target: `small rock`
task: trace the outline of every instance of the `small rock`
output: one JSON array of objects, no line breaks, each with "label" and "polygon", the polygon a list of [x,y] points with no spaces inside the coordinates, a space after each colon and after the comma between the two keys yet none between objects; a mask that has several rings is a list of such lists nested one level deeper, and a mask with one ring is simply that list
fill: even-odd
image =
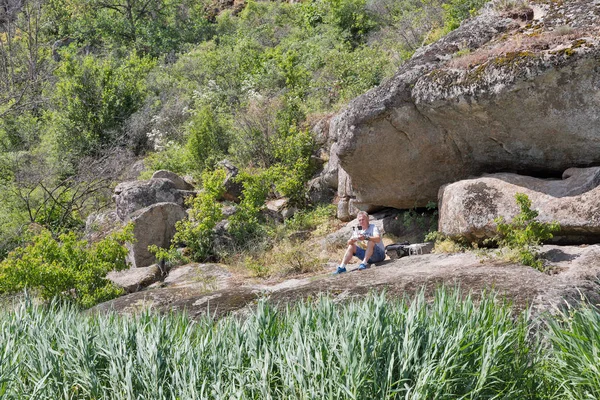
[{"label": "small rock", "polygon": [[141,268],[132,268],[121,271],[110,271],[106,278],[116,285],[123,288],[126,293],[133,293],[151,285],[159,280],[161,276],[161,272],[159,266],[156,264]]}]

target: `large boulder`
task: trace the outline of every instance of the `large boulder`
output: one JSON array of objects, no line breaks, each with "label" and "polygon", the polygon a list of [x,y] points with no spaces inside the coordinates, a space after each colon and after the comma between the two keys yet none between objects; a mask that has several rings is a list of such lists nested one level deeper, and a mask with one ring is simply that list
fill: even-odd
[{"label": "large boulder", "polygon": [[148,251],[148,246],[153,245],[164,248],[168,248],[175,233],[175,225],[177,221],[184,219],[187,215],[183,207],[174,203],[162,202],[138,210],[129,216],[130,221],[134,224],[134,232],[135,242],[128,244],[129,252],[127,259],[129,264],[134,268],[146,267],[155,263],[156,259],[153,254]]},{"label": "large boulder", "polygon": [[490,6],[479,16],[469,21],[437,42],[421,49],[389,80],[356,99],[331,120],[331,132],[338,142],[332,148],[351,181],[351,194],[345,186],[338,187],[338,196],[355,196],[357,208],[364,208],[370,205],[409,208],[423,206],[436,199],[438,190],[444,184],[485,173],[510,172],[529,174],[557,174],[572,166],[588,166],[600,162],[600,71],[598,67],[600,56],[599,36],[591,34],[600,26],[597,1],[548,2],[534,1],[535,19],[526,26],[497,12]]},{"label": "large boulder", "polygon": [[184,206],[185,198],[194,193],[191,191],[179,189],[181,183],[175,182],[171,179],[163,178],[153,178],[147,181],[137,181],[123,182],[116,186],[113,197],[116,204],[116,211],[119,218],[123,221],[127,220],[131,214],[138,210],[153,204],[164,202],[175,203],[182,207]]},{"label": "large boulder", "polygon": [[510,222],[520,210],[515,200],[515,193],[525,193],[533,203],[531,208],[539,212],[538,220],[545,222],[558,221],[561,228],[555,239],[563,243],[600,242],[600,167],[583,169],[572,168],[565,171],[562,180],[548,180],[506,173],[491,174],[480,178],[465,180],[450,184],[440,189],[440,206],[439,231],[449,236],[478,242],[496,235],[495,218],[501,217]]},{"label": "large boulder", "polygon": [[335,143],[331,145],[329,158],[327,163],[325,165],[321,175],[323,182],[329,187],[337,190],[339,177],[338,178],[339,168],[339,158],[337,154],[337,144]]},{"label": "large boulder", "polygon": [[328,186],[326,182],[322,176],[318,176],[308,181],[308,192],[307,196],[310,203],[313,204],[321,204],[330,203],[334,200],[336,193],[334,189]]}]

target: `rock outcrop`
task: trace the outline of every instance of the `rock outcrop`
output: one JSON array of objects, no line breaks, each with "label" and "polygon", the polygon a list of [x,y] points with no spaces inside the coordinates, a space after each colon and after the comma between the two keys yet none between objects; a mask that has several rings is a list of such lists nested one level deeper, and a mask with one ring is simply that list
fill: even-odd
[{"label": "rock outcrop", "polygon": [[174,203],[164,202],[151,205],[139,210],[129,216],[129,220],[134,224],[134,235],[135,239],[134,243],[128,244],[129,249],[128,260],[129,264],[134,268],[146,267],[155,263],[156,259],[153,254],[148,251],[148,246],[153,245],[164,248],[168,248],[172,239],[175,234],[175,223],[187,217],[187,212],[179,205]]},{"label": "rock outcrop", "polygon": [[[91,214],[86,221],[86,238],[92,242],[100,240],[109,233],[121,228],[126,223],[132,223],[134,227],[134,242],[128,245],[129,249],[128,260],[132,268],[148,267],[156,262],[154,255],[148,251],[148,245],[156,245],[167,249],[175,233],[175,226],[176,222],[187,217],[187,213],[183,207],[187,197],[193,195],[192,186],[176,174],[169,171],[162,170],[154,173],[153,177],[147,181],[130,181],[121,183],[115,188],[113,198],[116,204],[116,209],[103,213]],[[129,291],[133,288],[141,288],[153,281],[141,271],[128,271],[114,277],[119,285]],[[156,276],[152,273],[146,273],[150,276]]]},{"label": "rock outcrop", "polygon": [[557,221],[562,228],[554,239],[560,242],[575,243],[598,242],[600,237],[600,167],[582,169],[572,168],[565,171],[562,180],[547,180],[506,173],[491,174],[480,178],[460,181],[448,185],[440,189],[440,206],[439,231],[451,237],[464,238],[470,241],[479,241],[496,236],[496,225],[493,220],[499,216],[510,222],[520,211],[515,199],[515,193],[525,193],[532,202],[532,208],[539,212],[538,220],[545,222]]},{"label": "rock outcrop", "polygon": [[124,289],[125,293],[134,293],[158,281],[161,277],[161,271],[157,263],[150,266],[141,268],[132,268],[121,271],[110,271],[106,278],[116,285]]},{"label": "rock outcrop", "polygon": [[85,235],[85,239],[93,243],[105,238],[109,234],[121,228],[122,226],[122,222],[114,209],[110,211],[94,213],[90,214],[86,220]]},{"label": "rock outcrop", "polygon": [[239,202],[243,191],[243,185],[235,179],[238,175],[239,171],[237,167],[234,164],[227,160],[223,160],[218,163],[218,167],[222,168],[226,171],[226,175],[225,180],[223,183],[224,189],[225,189],[221,200],[226,200],[234,202]]},{"label": "rock outcrop", "polygon": [[316,298],[326,292],[338,302],[348,301],[383,291],[389,298],[409,297],[424,290],[426,296],[430,296],[442,285],[453,287],[459,285],[463,292],[477,296],[484,290],[492,290],[513,302],[517,310],[532,307],[534,312],[544,313],[566,305],[576,305],[585,297],[592,304],[599,304],[600,246],[594,245],[589,247],[543,246],[542,255],[556,271],[555,275],[546,274],[529,267],[498,261],[486,261],[471,253],[443,254],[432,254],[404,257],[397,260],[387,261],[366,271],[357,271],[357,265],[349,268],[349,272],[340,276],[331,276],[330,271],[302,279],[293,279],[275,284],[258,285],[249,283],[241,284],[220,271],[218,267],[199,269],[193,266],[180,267],[181,273],[172,283],[165,281],[160,288],[154,288],[124,296],[96,306],[93,311],[109,310],[124,313],[136,313],[148,308],[161,312],[184,311],[193,318],[208,315],[218,317],[232,313],[243,314],[250,312],[260,298],[275,304],[289,305],[299,301]]},{"label": "rock outcrop", "polygon": [[185,191],[190,191],[194,189],[193,185],[192,185],[187,182],[181,177],[175,173],[167,170],[161,170],[154,172],[151,179],[165,179],[170,180],[173,184],[175,189]]},{"label": "rock outcrop", "polygon": [[351,102],[348,107],[331,119],[331,131],[337,141],[332,150],[352,182],[348,185],[343,174],[339,173],[338,196],[348,198],[355,197],[354,205],[364,210],[375,205],[409,209],[436,200],[438,189],[445,184],[485,173],[512,172],[530,175],[556,175],[570,167],[584,167],[600,163],[600,73],[599,6],[594,0],[561,2],[533,1],[534,20],[526,23],[506,17],[509,13],[497,12],[492,4],[479,15],[437,42],[421,49],[392,78]]},{"label": "rock outcrop", "polygon": [[127,220],[130,215],[138,210],[156,203],[167,202],[177,204],[183,208],[185,199],[194,192],[179,189],[179,184],[170,179],[164,178],[153,178],[147,181],[136,181],[124,182],[120,184],[115,188],[113,198],[116,204],[116,211],[119,218],[123,221]]}]

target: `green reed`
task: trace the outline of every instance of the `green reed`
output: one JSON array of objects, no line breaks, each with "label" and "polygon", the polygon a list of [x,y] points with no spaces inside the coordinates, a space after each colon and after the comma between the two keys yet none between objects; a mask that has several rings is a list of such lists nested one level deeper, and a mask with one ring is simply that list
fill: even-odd
[{"label": "green reed", "polygon": [[409,300],[389,300],[383,295],[373,295],[363,300],[342,304],[326,297],[294,306],[276,308],[262,301],[248,318],[230,317],[217,320],[207,317],[194,321],[183,315],[160,315],[145,313],[133,317],[84,314],[69,306],[37,306],[26,300],[9,310],[0,311],[0,399],[11,399],[493,399],[598,398],[600,383],[595,361],[600,343],[600,316],[594,311],[573,312],[569,317],[550,321],[547,325],[532,324],[526,311],[516,316],[511,307],[490,294],[483,294],[477,302],[455,290],[440,289],[429,303],[422,293]]}]

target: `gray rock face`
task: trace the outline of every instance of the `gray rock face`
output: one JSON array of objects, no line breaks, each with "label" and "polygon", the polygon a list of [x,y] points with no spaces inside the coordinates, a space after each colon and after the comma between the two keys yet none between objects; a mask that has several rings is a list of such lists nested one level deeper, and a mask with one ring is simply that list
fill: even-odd
[{"label": "gray rock face", "polygon": [[[598,36],[589,33],[600,26],[595,4],[588,2],[552,2],[534,22],[531,31],[520,30],[517,22],[494,13],[492,9],[469,21],[439,41],[420,50],[388,81],[352,101],[346,109],[331,119],[331,130],[338,143],[333,148],[352,183],[338,186],[339,197],[355,196],[358,209],[370,205],[410,208],[435,200],[442,185],[472,176],[496,172],[541,173],[556,174],[572,166],[587,166],[600,162],[600,68],[600,48]],[[549,31],[559,25],[555,19],[576,3],[579,15],[596,16],[581,21],[580,30],[564,36]],[[469,52],[462,64],[454,56],[458,50]]]},{"label": "gray rock face", "polygon": [[197,289],[202,289],[207,292],[224,289],[229,286],[232,275],[229,271],[219,264],[189,264],[177,267],[171,270],[163,282],[166,287],[187,287]]},{"label": "gray rock face", "polygon": [[228,201],[239,202],[243,191],[243,185],[235,180],[239,172],[238,168],[229,161],[228,160],[224,160],[220,162],[219,161],[218,166],[224,168],[226,172],[226,177],[223,183],[225,190],[223,195],[223,199]]},{"label": "gray rock face", "polygon": [[308,198],[311,204],[316,204],[331,203],[334,198],[336,193],[335,190],[329,187],[324,180],[322,176],[319,176],[309,181],[308,186]]},{"label": "gray rock face", "polygon": [[116,230],[122,228],[122,222],[117,215],[116,211],[111,211],[100,213],[93,213],[89,215],[86,221],[85,234],[85,238],[90,242],[97,242]]},{"label": "gray rock face", "polygon": [[547,180],[506,173],[492,174],[479,178],[460,181],[448,185],[440,189],[440,208],[439,231],[452,237],[463,237],[470,241],[478,241],[496,236],[496,224],[492,221],[500,216],[509,221],[520,212],[514,197],[516,193],[525,193],[532,202],[532,208],[539,212],[538,220],[545,222],[558,221],[562,229],[556,236],[557,241],[574,243],[593,242],[600,240],[600,167],[584,169],[571,168],[564,172],[563,180]]},{"label": "gray rock face", "polygon": [[123,221],[127,220],[130,214],[140,209],[157,203],[164,202],[175,203],[183,207],[185,198],[192,192],[176,188],[179,186],[170,179],[162,178],[154,178],[147,181],[134,181],[121,183],[115,188],[113,197],[116,204],[116,211],[119,218]]},{"label": "gray rock face", "polygon": [[166,170],[159,170],[152,175],[152,179],[167,179],[173,182],[175,188],[179,190],[190,191],[195,188],[178,175],[173,172]]},{"label": "gray rock face", "polygon": [[324,169],[321,175],[324,183],[329,187],[337,190],[338,186],[339,175],[339,159],[336,152],[337,144],[333,144],[331,147],[331,152],[330,156],[329,161],[325,164]]},{"label": "gray rock face", "polygon": [[154,255],[148,251],[148,246],[152,245],[156,245],[164,248],[168,248],[175,233],[175,225],[177,221],[184,219],[187,215],[183,207],[174,203],[163,203],[165,202],[152,205],[139,210],[129,216],[130,221],[134,224],[134,229],[135,243],[127,245],[129,248],[128,261],[133,268],[137,268],[150,266],[156,262]]}]

